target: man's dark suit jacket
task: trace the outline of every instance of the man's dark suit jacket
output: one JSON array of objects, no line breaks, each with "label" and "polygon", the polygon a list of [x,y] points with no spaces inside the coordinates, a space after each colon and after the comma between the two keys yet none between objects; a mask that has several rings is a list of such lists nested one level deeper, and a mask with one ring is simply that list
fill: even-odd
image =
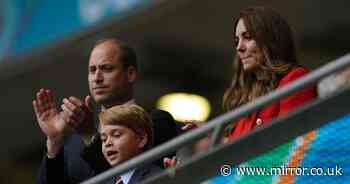
[{"label": "man's dark suit jacket", "polygon": [[[108,163],[103,156],[101,149],[101,142],[98,135],[91,145],[86,147],[79,135],[73,134],[69,139],[59,154],[54,159],[50,159],[45,155],[40,167],[38,179],[38,184],[53,184],[57,183],[72,184],[79,183],[88,179],[110,168]],[[168,112],[159,110],[153,110],[151,114],[154,127],[154,147],[171,139],[178,135],[180,131],[173,118]],[[160,159],[156,164],[162,164]]]}]

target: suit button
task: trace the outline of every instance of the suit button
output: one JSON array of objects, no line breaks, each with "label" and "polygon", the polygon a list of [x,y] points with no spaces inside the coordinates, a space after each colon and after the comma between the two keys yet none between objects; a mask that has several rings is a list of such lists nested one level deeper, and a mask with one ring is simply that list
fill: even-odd
[{"label": "suit button", "polygon": [[263,123],[262,120],[263,119],[258,118],[256,121],[256,125],[259,126]]}]

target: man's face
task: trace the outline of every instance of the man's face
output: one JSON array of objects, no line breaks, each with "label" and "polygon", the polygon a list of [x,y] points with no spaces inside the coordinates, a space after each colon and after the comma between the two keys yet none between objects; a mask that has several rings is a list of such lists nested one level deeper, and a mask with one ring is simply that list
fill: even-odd
[{"label": "man's face", "polygon": [[102,151],[106,159],[110,164],[112,166],[119,164],[124,161],[128,160],[136,156],[142,152],[147,142],[147,137],[136,134],[133,130],[121,125],[105,125],[102,123],[100,127],[100,133],[102,144]]},{"label": "man's face", "polygon": [[107,41],[100,44],[95,47],[90,55],[88,80],[89,84],[89,89],[92,96],[97,103],[102,105],[108,107],[115,105],[124,103],[132,97],[132,84],[135,78],[136,72],[132,66],[127,69],[125,69],[121,60],[120,59],[121,52],[120,48],[116,44],[112,42]]}]

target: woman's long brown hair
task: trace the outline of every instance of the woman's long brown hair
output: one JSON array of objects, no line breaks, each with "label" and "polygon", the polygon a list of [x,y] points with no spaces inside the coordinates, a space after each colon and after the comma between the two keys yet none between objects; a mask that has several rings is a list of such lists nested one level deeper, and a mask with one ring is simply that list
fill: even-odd
[{"label": "woman's long brown hair", "polygon": [[256,71],[252,72],[245,72],[240,60],[236,54],[233,64],[233,75],[231,84],[225,92],[223,99],[223,106],[225,110],[230,110],[249,102],[253,101],[257,98],[266,94],[276,88],[281,77],[289,71],[293,67],[297,65],[296,51],[291,29],[286,21],[277,13],[270,9],[263,7],[251,7],[241,11],[239,18],[235,21],[234,28],[236,28],[238,21],[242,19],[247,30],[252,37],[256,41],[258,48],[262,51],[263,57],[263,61],[259,61]]}]

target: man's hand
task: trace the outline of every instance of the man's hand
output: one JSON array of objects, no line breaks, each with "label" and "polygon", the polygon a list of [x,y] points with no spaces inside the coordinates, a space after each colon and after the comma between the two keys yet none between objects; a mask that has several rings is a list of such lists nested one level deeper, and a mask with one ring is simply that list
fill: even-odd
[{"label": "man's hand", "polygon": [[94,134],[95,130],[93,119],[92,106],[91,102],[91,98],[90,96],[86,96],[85,101],[85,103],[83,102],[79,99],[75,97],[64,98],[63,100],[63,104],[61,105],[63,118],[70,126],[74,128],[74,129],[82,138],[85,144],[89,144],[91,139]]},{"label": "man's hand", "polygon": [[33,99],[33,106],[38,123],[42,131],[47,137],[47,141],[48,157],[54,157],[59,151],[64,143],[64,134],[68,127],[66,122],[62,119],[61,115],[58,111],[54,99],[54,94],[49,90],[45,89],[41,89],[37,92],[35,101]]}]

